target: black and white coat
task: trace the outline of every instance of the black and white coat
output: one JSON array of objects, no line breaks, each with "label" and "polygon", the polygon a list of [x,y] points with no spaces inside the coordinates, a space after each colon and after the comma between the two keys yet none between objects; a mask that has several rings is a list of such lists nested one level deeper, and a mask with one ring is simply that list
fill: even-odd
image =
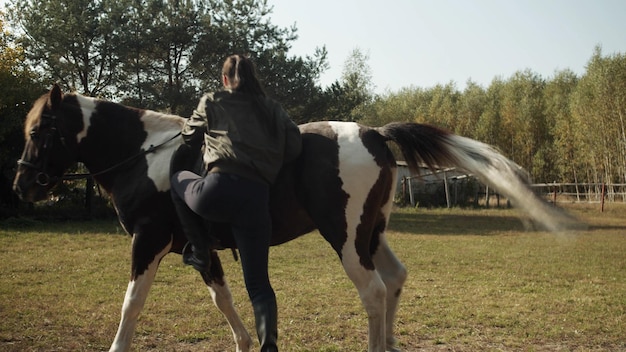
[{"label": "black and white coat", "polygon": [[[394,123],[375,128],[349,122],[315,122],[300,126],[303,144],[300,156],[281,171],[271,194],[271,209],[273,224],[272,245],[284,243],[316,229],[331,244],[347,274],[356,287],[368,317],[368,352],[398,351],[393,333],[395,315],[407,271],[389,247],[385,233],[391,212],[395,187],[396,162],[385,142],[392,141],[399,146],[408,164],[416,170],[419,162],[431,166],[453,166],[469,171],[507,196],[539,224],[551,230],[559,230],[572,223],[569,217],[535,196],[523,170],[489,146],[474,140],[454,135],[430,126],[411,123]],[[174,151],[183,140],[176,136],[186,121],[181,117],[132,108],[75,94],[63,94],[57,85],[35,103],[25,122],[25,147],[14,183],[14,189],[23,199],[31,201],[42,200],[73,163],[82,162],[111,196],[123,228],[133,236],[131,274],[122,309],[121,320],[110,351],[129,351],[137,320],[162,258],[169,253],[180,253],[186,240],[174,211],[169,192],[169,162]],[[217,253],[213,252],[211,273],[203,276],[216,306],[222,311],[231,327],[238,352],[249,351],[253,343],[236,310]],[[228,228],[218,228],[224,245],[233,247]]]}]

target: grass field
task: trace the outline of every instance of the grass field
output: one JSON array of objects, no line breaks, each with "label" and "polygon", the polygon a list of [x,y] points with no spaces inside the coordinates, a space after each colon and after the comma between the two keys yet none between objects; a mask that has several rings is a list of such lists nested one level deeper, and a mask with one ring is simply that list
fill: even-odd
[{"label": "grass field", "polygon": [[[524,231],[514,210],[396,210],[392,218],[389,242],[410,272],[403,294],[396,329],[401,346],[406,351],[626,351],[626,204],[608,204],[603,214],[597,205],[567,206],[570,210],[590,224],[589,229],[566,235]],[[0,223],[0,351],[106,351],[115,334],[129,274],[130,240],[115,222],[40,223],[14,219]],[[320,236],[313,234],[272,249],[270,269],[279,304],[281,351],[366,351],[366,317],[355,290],[330,247]],[[181,263],[179,255],[169,255],[163,261],[137,327],[132,351],[234,351],[234,344],[225,321],[213,305],[200,277]],[[227,251],[222,258],[238,309],[253,336],[253,317],[242,282],[240,266]]]}]

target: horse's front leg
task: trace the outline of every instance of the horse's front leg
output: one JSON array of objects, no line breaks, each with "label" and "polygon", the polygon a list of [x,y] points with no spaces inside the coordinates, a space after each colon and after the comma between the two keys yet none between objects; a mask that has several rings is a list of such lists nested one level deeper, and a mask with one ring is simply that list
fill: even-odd
[{"label": "horse's front leg", "polygon": [[109,351],[114,352],[129,351],[134,333],[138,317],[144,305],[150,289],[155,277],[160,261],[170,250],[171,246],[171,242],[166,245],[160,252],[156,253],[153,259],[148,263],[142,263],[139,254],[145,255],[145,253],[139,253],[139,248],[141,248],[141,242],[138,238],[138,234],[133,237],[133,245],[131,278],[127,288],[121,313],[121,320],[114,340]]},{"label": "horse's front leg", "polygon": [[249,352],[253,342],[239,315],[234,306],[232,295],[224,277],[223,269],[219,258],[216,251],[212,253],[211,271],[209,275],[202,273],[202,278],[207,285],[214,303],[226,318],[230,326],[236,345],[236,352]]}]

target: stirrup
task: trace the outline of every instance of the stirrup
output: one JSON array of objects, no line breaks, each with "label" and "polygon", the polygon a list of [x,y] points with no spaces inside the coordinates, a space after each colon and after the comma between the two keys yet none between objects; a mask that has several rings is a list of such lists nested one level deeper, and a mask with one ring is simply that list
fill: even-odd
[{"label": "stirrup", "polygon": [[194,254],[193,249],[193,244],[192,246],[191,242],[187,241],[183,247],[181,254],[182,255],[183,263],[186,264],[187,264],[187,260],[185,260]]},{"label": "stirrup", "polygon": [[211,265],[211,259],[209,254],[206,261],[199,258],[195,255],[193,248],[189,248],[191,243],[188,241],[183,248],[182,253],[182,260],[185,265],[189,265],[198,271],[202,273],[209,273]]}]

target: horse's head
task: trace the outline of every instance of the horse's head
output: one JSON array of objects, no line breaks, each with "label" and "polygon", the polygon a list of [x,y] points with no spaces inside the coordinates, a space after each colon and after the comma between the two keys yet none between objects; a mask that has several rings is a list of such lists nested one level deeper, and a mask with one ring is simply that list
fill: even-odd
[{"label": "horse's head", "polygon": [[69,134],[68,114],[73,114],[77,113],[76,109],[69,109],[64,106],[64,96],[58,85],[54,85],[48,94],[43,95],[36,101],[26,117],[24,129],[25,137],[25,146],[21,157],[18,161],[18,167],[13,186],[14,191],[25,201],[36,201],[45,199],[48,193],[56,184],[60,182],[65,171],[76,162],[75,147],[76,143],[75,139],[67,138]]}]

